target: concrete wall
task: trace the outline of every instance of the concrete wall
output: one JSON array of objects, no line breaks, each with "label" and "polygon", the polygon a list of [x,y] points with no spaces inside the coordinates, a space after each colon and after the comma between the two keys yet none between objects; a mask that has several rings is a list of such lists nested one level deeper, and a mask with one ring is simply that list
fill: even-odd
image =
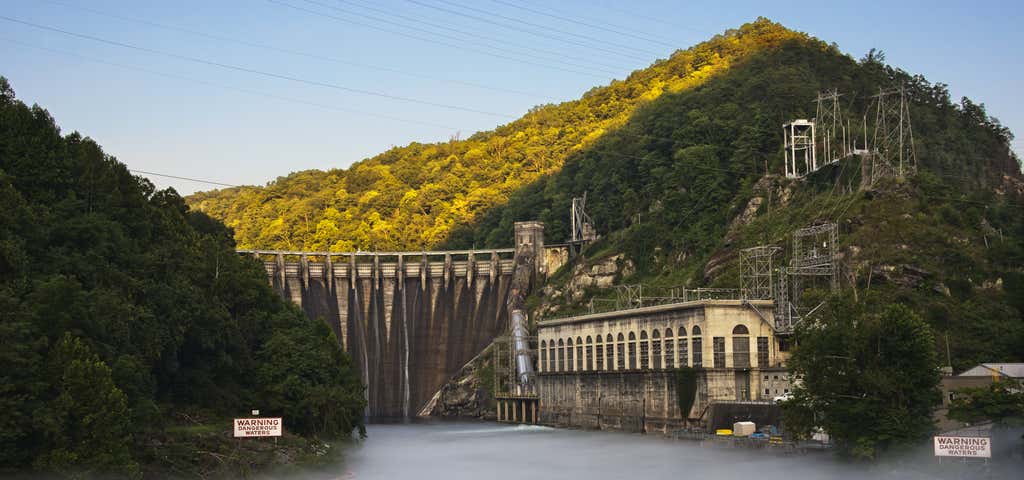
[{"label": "concrete wall", "polygon": [[[541,374],[538,378],[538,390],[540,402],[540,423],[544,425],[579,428],[621,430],[633,432],[667,432],[687,426],[679,411],[673,371],[654,371],[612,372],[585,372],[569,374]],[[777,410],[767,402],[736,402],[735,388],[737,375],[752,373],[726,369],[703,369],[698,372],[697,394],[688,418],[709,429],[731,427],[733,421],[752,419],[759,424],[777,424]]]},{"label": "concrete wall", "polygon": [[545,246],[543,250],[543,255],[541,260],[543,265],[543,270],[548,277],[557,272],[559,268],[568,263],[570,259],[570,251],[568,246],[562,245],[556,245],[552,246]]},{"label": "concrete wall", "polygon": [[[662,431],[683,426],[682,417],[678,410],[675,390],[674,367],[683,364],[699,368],[698,391],[693,408],[687,415],[692,419],[703,419],[707,425],[743,414],[763,421],[774,421],[774,409],[765,404],[789,390],[788,374],[783,365],[788,354],[779,351],[779,343],[773,327],[771,301],[706,300],[587,315],[539,322],[540,375],[538,381],[542,423],[549,425],[646,431]],[[718,404],[745,405],[749,406],[714,415],[712,407]],[[700,338],[701,365],[695,365],[693,341]],[[715,337],[724,348],[715,365]],[[686,345],[686,361],[681,363],[680,343]],[[763,339],[764,355],[758,356],[758,338]],[[744,338],[748,344],[745,356],[742,347]]]},{"label": "concrete wall", "polygon": [[331,326],[367,385],[368,414],[372,416],[408,416],[417,412],[447,380],[508,327],[508,315],[505,307],[513,266],[512,251],[443,252],[439,255],[424,255],[416,252],[371,255],[339,254],[326,255],[256,253],[263,258],[274,258],[264,264],[275,291],[301,307],[309,317],[323,319]]}]

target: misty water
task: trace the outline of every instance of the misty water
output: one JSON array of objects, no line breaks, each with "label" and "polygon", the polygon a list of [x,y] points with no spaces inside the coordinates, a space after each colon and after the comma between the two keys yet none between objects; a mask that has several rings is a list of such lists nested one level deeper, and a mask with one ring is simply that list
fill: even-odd
[{"label": "misty water", "polygon": [[375,425],[369,426],[367,439],[345,447],[343,463],[320,474],[310,475],[302,480],[395,479],[509,479],[634,479],[691,478],[788,480],[794,478],[837,479],[886,478],[913,479],[948,478],[1017,478],[1021,470],[971,465],[938,465],[930,455],[915,455],[898,461],[869,465],[855,465],[835,459],[830,453],[784,454],[777,450],[736,448],[710,443],[668,439],[659,435],[645,435],[600,431],[583,431],[534,426],[519,426],[481,422]]}]

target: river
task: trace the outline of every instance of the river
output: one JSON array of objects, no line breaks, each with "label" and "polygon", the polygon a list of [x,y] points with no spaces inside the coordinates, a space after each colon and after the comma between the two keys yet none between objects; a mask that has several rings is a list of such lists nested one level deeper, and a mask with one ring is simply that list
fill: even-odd
[{"label": "river", "polygon": [[536,426],[520,426],[481,422],[439,422],[404,424],[373,424],[369,426],[367,439],[345,448],[343,464],[331,469],[326,475],[313,475],[304,478],[348,480],[363,479],[525,480],[530,479],[644,480],[678,478],[727,480],[732,479],[756,480],[893,478],[908,479],[956,478],[1016,478],[988,472],[986,477],[977,467],[938,465],[929,455],[915,455],[914,459],[881,465],[855,465],[838,460],[826,453],[784,454],[776,450],[754,450],[680,440],[674,441],[658,435],[645,435],[600,431],[567,430]]}]

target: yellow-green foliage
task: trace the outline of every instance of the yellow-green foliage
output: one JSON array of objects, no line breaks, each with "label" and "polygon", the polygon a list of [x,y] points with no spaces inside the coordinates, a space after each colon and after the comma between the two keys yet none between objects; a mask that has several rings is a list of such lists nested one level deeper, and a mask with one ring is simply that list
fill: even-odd
[{"label": "yellow-green foliage", "polygon": [[625,123],[639,106],[666,93],[674,93],[700,86],[748,55],[793,40],[820,43],[762,18],[653,64],[607,86],[592,89],[577,101],[535,107],[522,118],[489,132],[480,132],[467,139],[434,144],[415,143],[388,151],[343,170],[297,172],[276,180],[266,187],[242,187],[195,194],[187,202],[235,229],[236,239],[240,248],[277,248],[332,251],[418,249],[443,243],[454,227],[471,224],[482,213],[507,201],[513,191],[562,168],[567,157]]}]

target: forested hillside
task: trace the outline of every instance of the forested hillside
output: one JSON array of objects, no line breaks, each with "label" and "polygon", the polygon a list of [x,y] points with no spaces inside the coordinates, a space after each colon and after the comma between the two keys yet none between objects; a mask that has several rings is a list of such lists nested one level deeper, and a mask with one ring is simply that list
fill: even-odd
[{"label": "forested hillside", "polygon": [[[590,261],[622,252],[636,270],[617,282],[669,286],[738,286],[737,249],[763,243],[788,247],[793,229],[819,221],[839,222],[844,289],[870,290],[886,299],[915,307],[935,329],[945,357],[958,367],[977,361],[1024,360],[1024,244],[1024,192],[1019,161],[1009,148],[1011,133],[970,99],[952,100],[946,86],[886,65],[883,53],[872,51],[858,61],[836,47],[761,18],[632,74],[625,80],[592,90],[578,101],[539,107],[519,120],[462,141],[397,148],[344,170],[300,172],[260,187],[230,189],[190,196],[189,203],[234,227],[240,246],[339,251],[439,247],[508,246],[514,220],[544,220],[549,243],[566,239],[571,198],[588,192],[588,209],[602,238],[585,252]],[[903,85],[906,89],[920,174],[860,188],[861,157],[853,157],[799,181],[782,179],[782,124],[796,118],[814,118],[817,92],[837,89],[858,148],[871,138],[878,91]],[[611,292],[587,291],[583,297],[543,300],[563,312]],[[568,268],[550,286],[558,291],[570,281]]]},{"label": "forested hillside", "polygon": [[480,132],[467,139],[438,144],[413,144],[393,149],[356,164],[346,170],[304,171],[280,178],[265,187],[241,187],[196,194],[188,198],[189,204],[234,228],[239,247],[343,251],[421,249],[446,242],[454,227],[469,225],[486,212],[505,203],[515,191],[560,170],[570,156],[589,148],[603,136],[627,123],[639,107],[667,94],[690,90],[718,77],[745,59],[765,49],[775,48],[790,41],[809,42],[807,36],[766,21],[758,21],[673,55],[608,86],[594,88],[577,101],[535,107],[524,117],[489,132]]},{"label": "forested hillside", "polygon": [[173,190],[157,191],[148,180],[131,175],[123,164],[105,154],[97,143],[76,133],[64,136],[46,110],[17,101],[12,87],[0,76],[0,262],[0,472],[108,473],[130,476],[201,475],[199,464],[256,463],[256,454],[245,460],[215,453],[230,442],[230,418],[260,407],[263,415],[283,415],[287,432],[306,436],[343,437],[361,426],[364,401],[360,381],[327,325],[311,319],[270,291],[261,264],[238,256],[229,229],[204,214],[191,211]]}]

